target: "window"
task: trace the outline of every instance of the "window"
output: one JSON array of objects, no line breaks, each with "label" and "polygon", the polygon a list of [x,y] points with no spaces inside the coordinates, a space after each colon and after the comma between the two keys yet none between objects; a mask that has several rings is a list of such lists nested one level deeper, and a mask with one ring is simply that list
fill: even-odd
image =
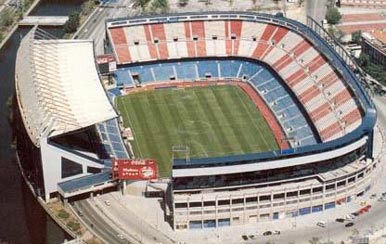
[{"label": "window", "polygon": [[275,194],[273,198],[276,199],[283,199],[284,197],[284,193],[280,193],[282,194]]},{"label": "window", "polygon": [[292,191],[294,192],[287,192],[287,197],[297,197],[298,196],[298,192],[296,191]]},{"label": "window", "polygon": [[187,203],[175,203],[175,208],[187,208]]},{"label": "window", "polygon": [[204,206],[215,206],[215,201],[205,201],[204,204]]},{"label": "window", "polygon": [[232,199],[232,204],[243,204],[244,203],[244,199]]},{"label": "window", "polygon": [[190,202],[189,205],[189,207],[202,207],[202,203],[200,202]]},{"label": "window", "polygon": [[267,195],[265,196],[261,196],[259,197],[259,201],[270,201],[271,199],[271,195]]},{"label": "window", "polygon": [[87,173],[91,173],[94,174],[102,172],[101,171],[101,169],[94,167],[87,166]]},{"label": "window", "polygon": [[61,177],[64,178],[76,175],[81,174],[83,173],[82,166],[81,164],[77,163],[66,158],[61,157]]},{"label": "window", "polygon": [[229,205],[230,204],[230,200],[218,200],[218,205]]},{"label": "window", "polygon": [[246,199],[247,204],[248,203],[253,202],[257,202],[257,197],[249,197],[247,198]]},{"label": "window", "polygon": [[313,188],[313,193],[320,192],[321,192],[323,188],[321,187],[315,187],[317,188]]},{"label": "window", "polygon": [[300,195],[303,195],[310,194],[310,189],[305,189],[307,190],[300,190]]}]

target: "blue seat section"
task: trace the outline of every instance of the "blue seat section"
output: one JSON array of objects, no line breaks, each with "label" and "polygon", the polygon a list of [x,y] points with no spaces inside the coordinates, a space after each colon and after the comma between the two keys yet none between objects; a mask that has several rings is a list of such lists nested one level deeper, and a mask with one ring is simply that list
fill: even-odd
[{"label": "blue seat section", "polygon": [[129,68],[131,75],[138,75],[138,77],[139,81],[143,84],[148,83],[155,82],[154,78],[152,74],[152,70],[150,65],[142,66],[143,65],[140,65],[136,66],[132,66]]},{"label": "blue seat section", "polygon": [[245,75],[246,76],[251,77],[257,73],[261,71],[262,71],[263,67],[261,65],[246,61],[242,61],[241,64],[242,65],[238,76],[240,78]]},{"label": "blue seat section", "polygon": [[177,76],[176,78],[180,80],[195,80],[199,78],[197,72],[197,67],[196,62],[180,62],[176,64],[175,63],[176,73],[177,71]]},{"label": "blue seat section", "polygon": [[293,147],[316,144],[317,142],[313,135],[313,133],[306,120],[296,103],[289,95],[287,91],[280,81],[267,70],[265,69],[251,76],[249,82],[258,90],[260,94],[275,114],[282,127],[290,141]]},{"label": "blue seat section", "polygon": [[[260,94],[275,115],[285,132],[287,136],[291,138],[291,143],[293,147],[310,145],[318,143],[307,121],[298,106],[298,102],[291,97],[281,81],[268,69],[264,66],[247,60],[210,60],[169,62],[156,64],[148,64],[134,65],[118,69],[115,74],[119,84],[134,84],[132,75],[138,75],[141,84],[170,81],[172,76],[178,81],[194,81],[198,79],[203,79],[209,75],[213,78],[230,78],[235,77],[242,78],[246,78],[250,83]],[[107,121],[104,127],[109,143],[110,150],[115,157],[125,155],[126,151],[121,140],[118,128],[113,121]],[[111,94],[118,94],[115,90]],[[101,127],[99,131],[103,132]]]},{"label": "blue seat section", "polygon": [[173,76],[175,77],[175,74],[173,68],[174,64],[170,63],[163,63],[165,64],[159,63],[161,64],[152,65],[151,67],[153,70],[154,75],[156,80],[159,81],[166,81],[170,80],[170,77]]},{"label": "blue seat section", "polygon": [[123,141],[118,127],[118,123],[116,119],[112,119],[98,124],[97,127],[98,133],[99,133],[102,140],[103,145],[107,153],[112,156],[118,158],[129,158],[129,154],[128,154]]},{"label": "blue seat section", "polygon": [[205,78],[207,74],[210,74],[212,78],[213,77],[219,77],[218,68],[218,64],[217,66],[218,61],[199,61],[198,63],[197,61],[198,73],[201,78]]},{"label": "blue seat section", "polygon": [[241,64],[241,62],[236,60],[225,60],[223,61],[219,61],[221,77],[226,78],[232,78],[237,77]]},{"label": "blue seat section", "polygon": [[134,87],[134,82],[129,72],[129,69],[127,68],[122,68],[118,69],[114,72],[113,77],[114,77],[116,81],[117,87]]}]

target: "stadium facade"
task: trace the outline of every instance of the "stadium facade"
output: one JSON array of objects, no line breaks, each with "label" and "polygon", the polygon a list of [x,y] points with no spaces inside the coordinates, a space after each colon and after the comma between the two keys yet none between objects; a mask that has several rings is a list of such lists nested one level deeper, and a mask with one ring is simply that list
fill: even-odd
[{"label": "stadium facade", "polygon": [[[40,40],[39,31],[34,30],[23,40],[17,56],[16,85],[20,113],[30,140],[39,153],[38,160],[42,165],[44,194],[48,200],[50,195],[57,191],[66,198],[83,192],[97,190],[100,185],[114,184],[109,176],[109,158],[130,158],[118,132],[117,115],[108,99],[108,95],[113,98],[138,87],[157,86],[185,82],[222,82],[233,81],[242,82],[251,87],[262,104],[259,108],[265,109],[264,116],[273,131],[280,150],[250,154],[215,157],[174,159],[170,184],[165,201],[170,204],[172,224],[176,230],[206,228],[254,223],[258,221],[293,217],[326,210],[361,195],[371,187],[372,173],[378,163],[373,158],[373,131],[376,119],[376,109],[355,74],[334,49],[315,32],[301,23],[278,16],[245,12],[215,12],[211,13],[191,13],[109,20],[106,24],[108,47],[114,54],[118,67],[114,75],[117,86],[105,93],[96,70],[91,42],[84,41]],[[56,138],[75,134],[91,130],[109,156],[104,157],[97,150],[84,150]],[[50,51],[48,55],[42,55],[43,50]],[[75,174],[63,174],[68,169]]]}]

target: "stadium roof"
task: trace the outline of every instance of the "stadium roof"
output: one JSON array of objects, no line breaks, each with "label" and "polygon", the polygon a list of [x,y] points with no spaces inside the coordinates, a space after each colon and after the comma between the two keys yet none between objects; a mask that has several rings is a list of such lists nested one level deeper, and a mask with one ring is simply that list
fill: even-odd
[{"label": "stadium roof", "polygon": [[93,42],[89,40],[58,40],[41,30],[35,28],[25,36],[20,45],[17,55],[15,73],[17,94],[19,106],[25,127],[33,143],[39,147],[39,139],[44,136],[49,137],[55,136],[73,131],[116,117],[117,115],[106,94],[99,78],[94,57]]}]

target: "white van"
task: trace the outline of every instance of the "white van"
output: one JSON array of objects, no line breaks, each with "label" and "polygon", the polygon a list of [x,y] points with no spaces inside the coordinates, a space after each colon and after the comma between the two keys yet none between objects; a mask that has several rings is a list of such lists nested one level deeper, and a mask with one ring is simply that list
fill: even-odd
[{"label": "white van", "polygon": [[317,221],[317,226],[325,228],[323,227],[326,227],[326,222],[324,221],[319,221],[318,223]]}]

